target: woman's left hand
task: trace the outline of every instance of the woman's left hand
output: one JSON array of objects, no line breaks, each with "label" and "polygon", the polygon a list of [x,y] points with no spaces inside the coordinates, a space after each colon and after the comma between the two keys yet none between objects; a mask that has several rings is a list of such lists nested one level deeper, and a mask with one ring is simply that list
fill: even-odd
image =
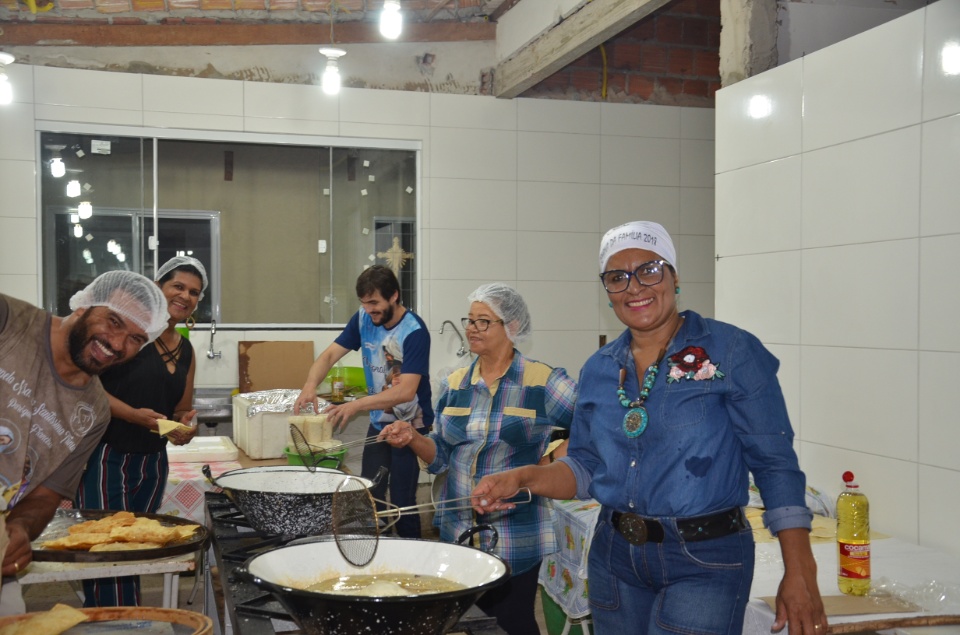
[{"label": "woman's left hand", "polygon": [[402,448],[408,445],[414,438],[415,431],[411,423],[403,421],[397,421],[384,427],[378,436],[379,440],[384,441],[393,447],[398,448]]},{"label": "woman's left hand", "polygon": [[189,427],[189,430],[177,429],[171,432],[167,435],[168,439],[175,445],[184,445],[190,442],[198,432],[197,426],[193,425],[193,420],[197,412],[196,410],[191,410],[180,417],[179,422],[185,426]]},{"label": "woman's left hand", "polygon": [[778,589],[776,601],[776,618],[771,630],[775,633],[780,632],[785,626],[789,626],[788,635],[824,635],[829,627],[818,587],[816,563],[809,545],[809,533],[806,529],[795,528],[780,531],[778,535],[784,557],[785,573]]}]

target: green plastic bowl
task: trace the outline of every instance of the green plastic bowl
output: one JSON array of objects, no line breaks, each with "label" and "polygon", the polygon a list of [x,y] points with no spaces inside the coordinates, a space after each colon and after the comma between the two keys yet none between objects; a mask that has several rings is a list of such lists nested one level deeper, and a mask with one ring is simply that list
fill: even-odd
[{"label": "green plastic bowl", "polygon": [[[347,453],[348,449],[342,449],[325,453],[323,454],[331,458],[322,459],[316,467],[322,467],[336,469],[340,469]],[[283,449],[289,465],[302,466],[304,465],[303,461],[295,448],[291,448],[288,446]]]}]

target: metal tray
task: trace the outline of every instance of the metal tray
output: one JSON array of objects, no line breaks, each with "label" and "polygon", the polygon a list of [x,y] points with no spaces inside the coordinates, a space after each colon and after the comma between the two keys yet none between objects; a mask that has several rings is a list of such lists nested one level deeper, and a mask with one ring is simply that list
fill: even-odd
[{"label": "metal tray", "polygon": [[203,526],[190,520],[168,515],[134,512],[134,516],[158,520],[163,526],[186,525],[196,525],[198,528],[191,537],[169,543],[161,548],[119,551],[94,552],[79,550],[59,550],[45,549],[40,546],[43,542],[56,539],[67,535],[69,527],[90,520],[96,520],[113,515],[116,511],[105,510],[69,509],[58,509],[53,518],[41,534],[32,544],[33,560],[47,562],[91,563],[120,562],[162,559],[199,551],[208,539],[208,530]]}]

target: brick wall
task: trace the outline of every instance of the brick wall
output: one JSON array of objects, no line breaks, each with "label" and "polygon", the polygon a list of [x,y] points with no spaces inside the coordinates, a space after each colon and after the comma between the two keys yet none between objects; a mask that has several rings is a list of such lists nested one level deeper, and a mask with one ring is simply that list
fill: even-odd
[{"label": "brick wall", "polygon": [[[676,0],[604,43],[603,48],[594,49],[570,65],[526,91],[521,97],[707,107],[714,107],[714,94],[720,88],[719,67],[720,16],[719,0]],[[606,97],[602,95],[604,67],[606,65]]]}]

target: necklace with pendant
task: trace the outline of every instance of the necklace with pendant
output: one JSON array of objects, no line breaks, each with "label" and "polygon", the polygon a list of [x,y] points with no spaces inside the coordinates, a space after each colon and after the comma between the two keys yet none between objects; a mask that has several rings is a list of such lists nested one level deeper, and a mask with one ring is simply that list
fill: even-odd
[{"label": "necklace with pendant", "polygon": [[628,412],[624,416],[622,426],[627,437],[632,438],[638,437],[645,431],[649,421],[649,416],[643,404],[648,397],[658,374],[660,359],[646,370],[638,398],[632,401],[627,398],[624,386],[626,378],[626,368],[620,368],[619,386],[617,393],[620,403],[624,408],[628,408]]}]

